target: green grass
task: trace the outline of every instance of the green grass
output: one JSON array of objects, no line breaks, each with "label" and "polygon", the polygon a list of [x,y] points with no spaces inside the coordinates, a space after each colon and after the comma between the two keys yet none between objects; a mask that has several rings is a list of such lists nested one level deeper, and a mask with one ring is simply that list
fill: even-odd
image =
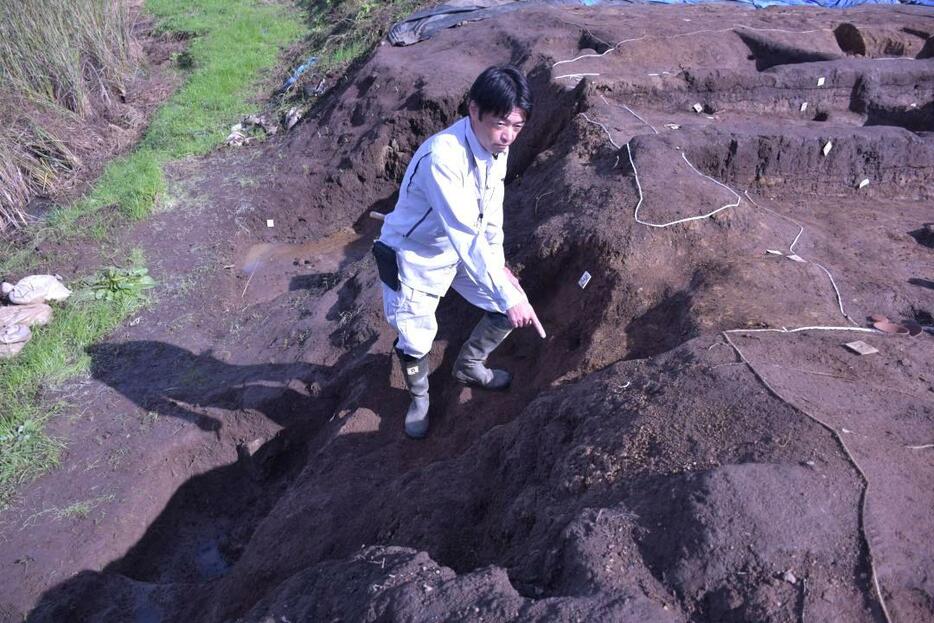
[{"label": "green grass", "polygon": [[299,14],[283,5],[262,3],[255,0],[149,0],[145,7],[157,17],[159,29],[166,32],[195,33],[189,51],[192,66],[187,82],[155,115],[139,147],[133,154],[115,161],[106,170],[91,193],[62,214],[59,222],[71,224],[81,216],[114,204],[130,217],[142,218],[148,215],[165,188],[162,165],[171,160],[207,153],[223,141],[231,126],[256,107],[248,100],[263,72],[275,67],[281,49],[296,40],[305,32]]},{"label": "green grass", "polygon": [[306,43],[311,53],[319,58],[314,72],[309,73],[308,80],[316,74],[327,73],[340,73],[371,50],[395,22],[417,9],[430,3],[425,0],[300,0],[300,4],[306,7],[310,17],[311,31]]},{"label": "green grass", "polygon": [[[54,321],[47,326],[35,328],[33,338],[16,358],[0,361],[0,508],[16,486],[55,465],[61,445],[43,432],[43,424],[58,411],[60,406],[46,404],[42,399],[42,390],[56,385],[67,379],[87,372],[91,360],[85,349],[116,328],[127,316],[144,305],[147,299],[140,291],[110,300],[99,300],[90,295],[90,287],[75,290],[70,300],[55,308]],[[139,267],[144,261],[139,251],[132,253],[128,263]]]},{"label": "green grass", "polygon": [[[149,215],[165,188],[163,165],[172,160],[206,153],[222,142],[232,124],[256,107],[249,101],[264,72],[276,66],[280,49],[298,39],[306,28],[297,11],[284,5],[255,0],[148,0],[145,7],[156,16],[161,31],[194,34],[189,51],[192,63],[184,86],[155,114],[145,136],[135,151],[110,163],[87,197],[53,213],[42,228],[31,232],[35,240],[90,238],[103,244],[108,235],[103,208],[116,205],[123,214],[136,219]],[[32,340],[15,359],[0,361],[0,509],[7,503],[17,486],[56,465],[62,444],[43,433],[44,423],[63,407],[43,401],[43,390],[88,371],[90,359],[85,349],[108,335],[147,300],[143,292],[131,291],[113,297],[95,298],[95,290],[87,286],[55,310],[55,318],[49,326],[36,329]],[[30,251],[36,244],[4,245],[8,252],[0,252],[0,275],[26,274],[37,264]],[[145,266],[141,252],[133,252],[124,264],[134,267]],[[111,273],[109,283],[122,280]]]},{"label": "green grass", "polygon": [[138,70],[138,56],[132,43],[132,23],[126,3],[119,0],[0,0],[0,233],[27,224],[24,207],[32,197],[57,192],[72,179],[81,161],[73,149],[78,145],[89,147],[83,135],[73,131],[74,124],[103,112],[108,100],[125,91],[127,81]]}]

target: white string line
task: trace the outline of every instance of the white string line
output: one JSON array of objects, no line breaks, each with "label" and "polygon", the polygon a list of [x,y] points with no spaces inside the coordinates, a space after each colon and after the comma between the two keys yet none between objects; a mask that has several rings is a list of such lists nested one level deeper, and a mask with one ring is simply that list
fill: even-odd
[{"label": "white string line", "polygon": [[[723,336],[754,375],[776,397],[831,432],[852,464],[860,475],[864,483],[860,513],[860,526],[862,537],[866,544],[872,578],[878,600],[887,623],[891,622],[879,582],[870,541],[867,533],[865,520],[870,481],[850,452],[841,436],[832,428],[816,417],[785,399],[773,388],[763,378],[727,334],[732,332],[739,333],[765,332],[792,333],[811,330],[830,331],[850,331],[878,333],[875,329],[856,327],[822,326],[812,326],[789,329],[783,327],[779,329],[738,329],[723,331]],[[689,166],[697,173],[724,187],[736,196],[737,204],[724,206],[707,215],[683,219],[666,224],[652,224],[639,220],[638,213],[644,197],[631,151],[630,142],[626,142],[626,149],[634,174],[639,195],[639,199],[633,215],[637,222],[654,227],[665,227],[681,222],[706,218],[728,207],[736,207],[741,200],[740,196],[727,186],[708,176],[701,174],[690,162],[682,151],[682,156]],[[619,150],[620,148],[605,125],[589,118],[585,113],[580,113],[585,120],[603,129],[612,145]],[[834,286],[842,312],[842,301],[831,274],[824,268]],[[799,225],[801,229],[790,247],[790,251],[795,246],[804,228]],[[651,127],[653,127],[627,107],[632,114]],[[847,320],[853,321],[843,312]]]},{"label": "white string line", "polygon": [[[860,531],[863,539],[866,544],[868,560],[872,576],[872,580],[881,610],[887,623],[892,623],[881,588],[876,568],[873,550],[866,526],[866,518],[870,484],[870,480],[850,451],[841,435],[831,426],[801,407],[784,398],[777,390],[768,383],[730,338],[727,331],[723,331],[724,338],[748,367],[753,374],[773,395],[793,409],[809,418],[831,433],[842,449],[850,462],[855,468],[863,481],[864,485],[860,507]],[[844,327],[839,329],[850,330],[860,330],[857,328]]]},{"label": "white string line", "polygon": [[751,204],[778,217],[790,222],[799,227],[798,233],[789,247],[789,253],[794,255],[794,248],[805,229],[803,225],[797,221],[789,217],[775,211],[763,205],[761,205],[754,201],[749,194],[747,190],[743,192]]},{"label": "white string line", "polygon": [[705,29],[671,35],[661,35],[645,34],[639,37],[621,40],[613,46],[601,53],[583,54],[571,59],[557,61],[552,65],[552,69],[560,64],[572,63],[585,58],[600,58],[618,49],[622,44],[643,40],[650,37],[655,38],[672,39],[691,36],[708,33],[714,33],[731,32],[738,28],[761,32],[780,32],[792,34],[808,34],[818,32],[832,32],[832,29],[827,28],[803,31],[796,31],[781,29],[759,28],[744,25],[736,24],[730,27],[721,29]]},{"label": "white string line", "polygon": [[556,76],[555,80],[564,78],[587,77],[594,77],[602,75],[598,73],[576,73],[574,74],[568,74]]},{"label": "white string line", "polygon": [[805,331],[849,331],[882,334],[878,329],[871,328],[844,326],[806,326],[789,329],[785,327],[777,328],[757,328],[735,329],[724,330],[725,333],[795,333]]},{"label": "white string line", "polygon": [[660,133],[658,131],[654,126],[648,122],[625,104],[618,104],[609,102],[603,95],[602,93],[598,93],[599,97],[608,105],[614,105],[618,107],[622,107],[631,114],[644,124],[653,130],[656,135]]},{"label": "white string line", "polygon": [[[646,226],[657,228],[664,228],[679,224],[708,218],[724,210],[737,207],[741,200],[740,195],[724,184],[698,171],[683,152],[681,152],[682,158],[694,172],[729,191],[736,197],[736,202],[726,204],[708,213],[679,219],[664,223],[654,223],[643,220],[638,216],[644,199],[644,194],[631,151],[630,142],[625,145],[630,163],[632,167],[639,197],[637,204],[634,210],[634,219],[639,223]],[[609,131],[604,124],[592,120],[584,113],[580,113],[585,120],[602,128],[607,135],[611,144],[618,149],[622,149],[613,139]]]},{"label": "white string line", "polygon": [[[797,225],[800,229],[792,244],[789,247],[789,252],[794,253],[794,248],[804,231],[804,226],[797,221],[759,204],[751,198],[748,191],[744,191],[745,196],[752,205]],[[842,315],[853,324],[858,326],[858,323],[851,318],[845,311],[841,293],[839,288],[831,272],[821,264],[815,261],[809,261],[822,270],[828,277],[835,293],[839,309]]]},{"label": "white string line", "polygon": [[605,125],[599,122],[592,120],[584,113],[579,114],[588,122],[592,124],[596,125],[602,128],[606,134],[608,138],[610,143],[619,151],[622,147],[616,143],[613,139],[609,131]]},{"label": "white string line", "polygon": [[[727,204],[707,214],[680,219],[663,224],[656,224],[647,222],[640,219],[638,214],[643,202],[644,196],[636,167],[633,159],[629,142],[626,142],[626,149],[633,172],[639,195],[639,199],[634,210],[634,217],[637,222],[644,225],[658,228],[667,227],[675,224],[708,218],[723,210],[739,206],[741,198],[735,191],[717,180],[698,171],[682,151],[681,156],[694,172],[723,187],[736,196],[737,200],[735,204]],[[874,329],[861,328],[846,312],[843,305],[842,296],[833,276],[827,268],[816,262],[811,262],[826,273],[834,290],[841,314],[856,327],[805,327],[789,330],[785,328],[777,329],[752,329],[746,331],[775,332],[794,332],[806,330],[853,330],[874,333],[879,333]],[[800,230],[789,248],[791,252],[803,233],[804,227],[795,220],[780,214],[755,202],[750,196],[748,191],[743,191],[747,198],[754,206],[758,207],[798,225]],[[618,150],[622,148],[613,140],[611,133],[605,125],[591,119],[584,113],[580,113],[585,120],[603,129],[612,145]],[[627,106],[621,105],[646,125],[653,127]],[[600,93],[604,102],[609,103]]]},{"label": "white string line", "polygon": [[816,266],[825,272],[828,277],[835,292],[840,311],[843,316],[854,325],[858,325],[858,323],[849,316],[844,309],[841,293],[832,275],[829,270],[819,263],[815,262],[811,262]]}]

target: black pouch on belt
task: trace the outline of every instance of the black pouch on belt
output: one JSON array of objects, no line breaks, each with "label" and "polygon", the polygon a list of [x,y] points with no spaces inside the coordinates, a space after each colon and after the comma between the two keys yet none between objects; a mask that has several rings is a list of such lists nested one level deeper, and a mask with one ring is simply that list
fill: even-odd
[{"label": "black pouch on belt", "polygon": [[380,280],[393,290],[397,292],[400,288],[400,283],[398,271],[398,267],[395,250],[378,240],[373,243],[372,252],[376,262]]}]

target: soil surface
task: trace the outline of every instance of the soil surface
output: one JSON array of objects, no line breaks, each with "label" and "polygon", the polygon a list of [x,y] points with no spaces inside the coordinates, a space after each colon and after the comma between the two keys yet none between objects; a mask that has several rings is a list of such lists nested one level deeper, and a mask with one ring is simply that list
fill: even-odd
[{"label": "soil surface", "polygon": [[[0,610],[9,620],[271,622],[322,621],[880,621],[919,622],[934,619],[934,337],[867,332],[870,314],[934,325],[934,208],[934,17],[929,10],[904,6],[836,11],[708,5],[691,7],[539,8],[453,29],[407,49],[383,46],[307,120],[274,142],[175,164],[167,210],[131,231],[122,243],[142,247],[163,287],[157,304],[90,351],[93,375],[48,397],[73,404],[53,427],[69,445],[61,468],[25,488],[17,505],[0,515]],[[431,435],[417,443],[401,433],[407,397],[381,310],[376,270],[367,251],[380,226],[367,213],[391,210],[405,166],[421,141],[459,118],[471,80],[488,64],[519,63],[532,77],[537,110],[511,153],[506,195],[507,255],[550,335],[543,341],[528,329],[515,332],[491,359],[516,374],[510,392],[490,395],[450,380],[452,361],[480,313],[452,294],[443,299],[433,354]],[[879,350],[861,357],[842,346],[857,339]]]}]

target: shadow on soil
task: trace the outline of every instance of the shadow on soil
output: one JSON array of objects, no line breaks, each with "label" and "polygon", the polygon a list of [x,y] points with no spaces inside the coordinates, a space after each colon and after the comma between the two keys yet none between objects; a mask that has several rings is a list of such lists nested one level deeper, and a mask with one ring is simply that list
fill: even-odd
[{"label": "shadow on soil", "polygon": [[[219,360],[210,350],[198,355],[175,345],[152,341],[95,344],[87,349],[92,359],[91,375],[124,395],[138,406],[161,416],[176,417],[195,424],[203,430],[217,431],[223,425],[218,419],[204,412],[211,407],[232,410],[259,408],[273,399],[293,405],[291,411],[300,413],[311,409],[313,399],[290,388],[284,390],[281,386],[293,379],[303,379],[309,382],[324,378],[330,371],[326,368],[306,363],[235,365]],[[267,416],[282,426],[289,420],[276,409],[267,409]]]}]

